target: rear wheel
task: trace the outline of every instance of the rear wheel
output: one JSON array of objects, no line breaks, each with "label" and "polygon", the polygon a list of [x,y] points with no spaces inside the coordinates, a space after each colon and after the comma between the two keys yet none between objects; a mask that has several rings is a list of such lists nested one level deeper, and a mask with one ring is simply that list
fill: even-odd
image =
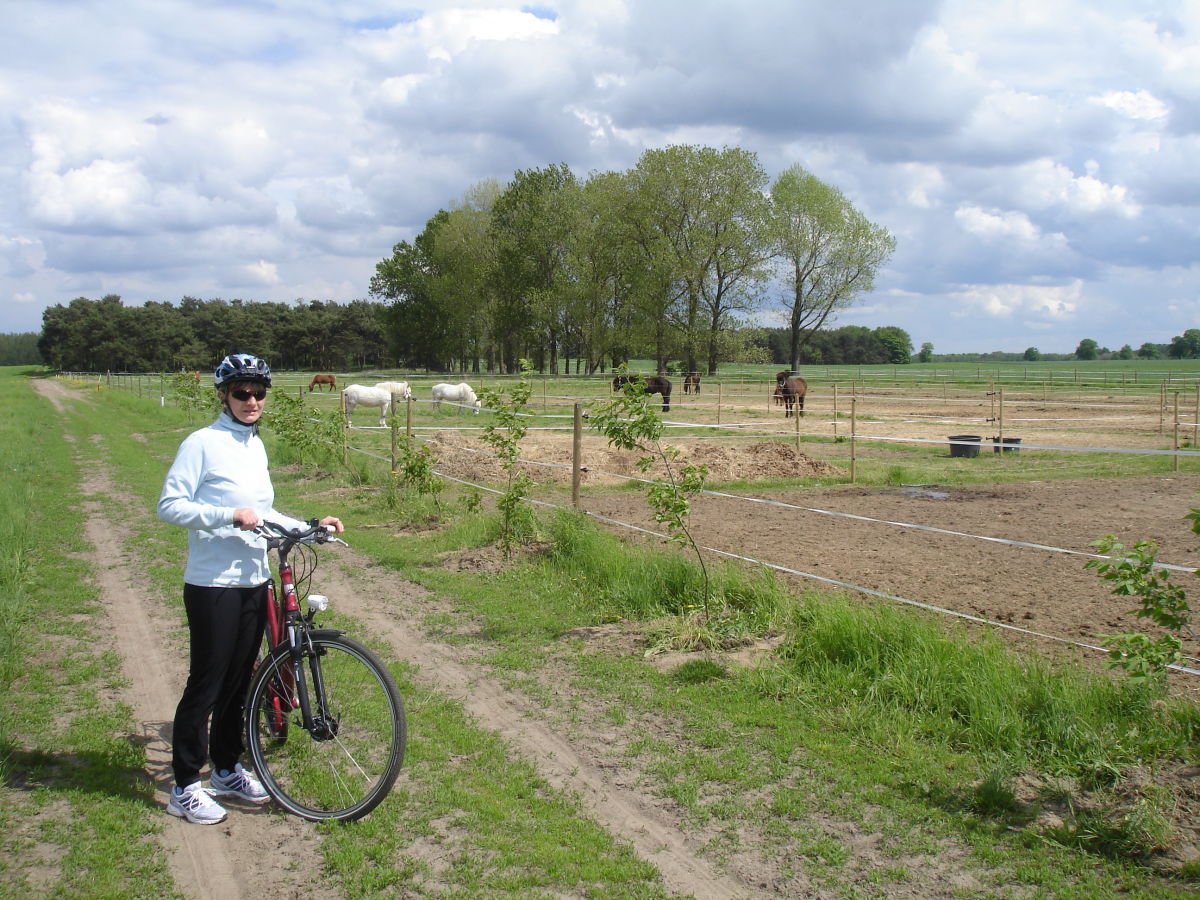
[{"label": "rear wheel", "polygon": [[[402,765],[406,739],[406,724],[402,700],[390,672],[368,649],[335,631],[312,631],[298,671],[294,673],[289,648],[281,647],[258,667],[250,687],[247,704],[247,744],[255,770],[268,793],[289,812],[310,820],[356,820],[373,810],[389,793]],[[305,729],[299,701],[301,686],[306,692],[314,721],[311,731]],[[281,697],[281,685],[288,685],[289,696]]]}]

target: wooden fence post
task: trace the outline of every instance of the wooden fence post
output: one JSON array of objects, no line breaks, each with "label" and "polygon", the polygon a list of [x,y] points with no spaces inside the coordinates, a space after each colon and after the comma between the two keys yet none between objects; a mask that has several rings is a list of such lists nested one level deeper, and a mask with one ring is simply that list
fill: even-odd
[{"label": "wooden fence post", "polygon": [[582,409],[580,401],[575,401],[573,409],[573,438],[572,461],[572,486],[571,490],[572,506],[575,510],[579,508],[579,499],[582,468]]},{"label": "wooden fence post", "polygon": [[399,432],[397,410],[399,395],[393,391],[390,396],[389,410],[391,447],[391,474],[395,475],[397,470],[398,452]]},{"label": "wooden fence post", "polygon": [[799,456],[801,444],[800,415],[799,403],[803,401],[801,397],[793,408],[793,415],[795,427],[795,445],[797,453]]},{"label": "wooden fence post", "polygon": [[344,393],[339,396],[341,419],[344,424],[340,431],[342,437],[341,442],[341,459],[343,467],[348,464],[348,451],[347,447],[350,424],[346,414],[346,401]]},{"label": "wooden fence post", "polygon": [[1179,390],[1173,392],[1174,403],[1173,406],[1173,417],[1174,421],[1173,434],[1173,448],[1176,452],[1173,456],[1173,471],[1179,472],[1179,457],[1178,453],[1179,447]]},{"label": "wooden fence post", "polygon": [[856,411],[857,397],[851,397],[851,427],[850,450],[850,482],[853,484],[856,480]]},{"label": "wooden fence post", "polygon": [[833,387],[833,437],[836,439],[838,435],[838,417],[839,413],[838,392],[838,386],[836,382],[834,382]]}]

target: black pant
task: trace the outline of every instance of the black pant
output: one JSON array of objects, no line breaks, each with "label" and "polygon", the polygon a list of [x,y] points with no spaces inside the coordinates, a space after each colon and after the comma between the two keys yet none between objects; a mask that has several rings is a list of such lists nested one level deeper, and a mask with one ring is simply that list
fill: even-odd
[{"label": "black pant", "polygon": [[267,584],[254,587],[201,587],[185,583],[184,596],[191,641],[189,677],[175,714],[172,761],[176,784],[183,787],[200,780],[200,771],[211,757],[213,769],[232,769],[243,753],[243,708],[250,677],[263,633]]}]

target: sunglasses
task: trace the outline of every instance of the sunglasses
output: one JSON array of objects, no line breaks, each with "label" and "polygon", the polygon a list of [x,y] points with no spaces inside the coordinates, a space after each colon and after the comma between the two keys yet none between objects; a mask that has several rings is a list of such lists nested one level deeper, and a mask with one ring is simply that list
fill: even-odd
[{"label": "sunglasses", "polygon": [[237,400],[243,402],[247,401],[252,397],[259,401],[264,400],[267,394],[266,390],[261,388],[253,390],[239,389],[230,390],[230,395]]}]

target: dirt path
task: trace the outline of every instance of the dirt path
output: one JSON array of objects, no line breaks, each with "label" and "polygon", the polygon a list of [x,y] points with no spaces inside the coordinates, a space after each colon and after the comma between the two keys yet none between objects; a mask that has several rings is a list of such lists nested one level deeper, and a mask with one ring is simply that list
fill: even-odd
[{"label": "dirt path", "polygon": [[[186,647],[170,636],[180,623],[175,615],[147,600],[144,588],[131,577],[137,568],[125,543],[128,530],[114,525],[147,519],[151,514],[143,504],[118,488],[103,461],[103,443],[94,438],[90,447],[76,447],[82,471],[87,540],[94,547],[87,560],[93,568],[106,617],[106,635],[121,656],[128,687],[122,693],[142,731],[137,736],[146,746],[148,774],[156,786],[155,801],[163,811],[163,830],[159,840],[168,856],[177,887],[189,898],[231,900],[276,894],[293,898],[328,897],[330,891],[322,886],[314,830],[298,819],[273,811],[229,804],[230,818],[216,826],[196,826],[165,814],[171,784],[171,719],[186,677]],[[62,412],[66,403],[87,402],[52,380],[35,380],[35,387]],[[290,848],[286,860],[278,853],[280,847]]]}]

